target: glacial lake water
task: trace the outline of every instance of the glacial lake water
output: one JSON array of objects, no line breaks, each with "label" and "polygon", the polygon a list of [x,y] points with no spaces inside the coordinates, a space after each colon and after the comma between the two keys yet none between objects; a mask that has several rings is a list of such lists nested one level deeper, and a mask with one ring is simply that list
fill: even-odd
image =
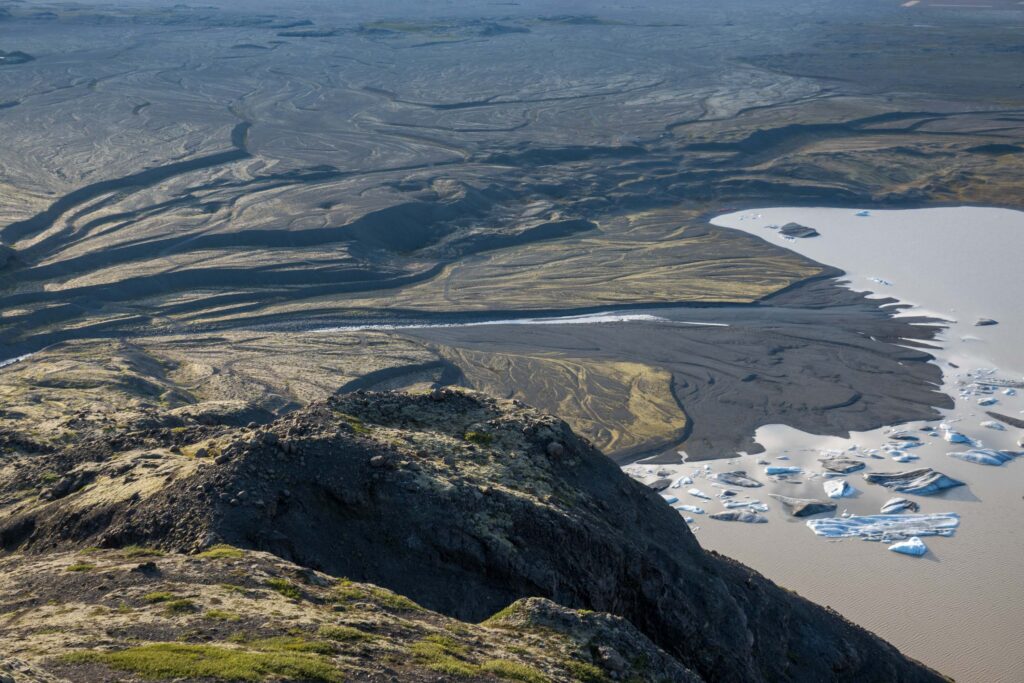
[{"label": "glacial lake water", "polygon": [[[767,452],[710,462],[711,473],[742,469],[766,484],[763,488],[740,490],[740,497],[754,497],[769,505],[767,525],[716,521],[695,514],[693,525],[702,545],[740,560],[784,586],[835,610],[898,646],[903,652],[962,682],[1007,683],[1024,680],[1024,650],[1018,644],[1024,625],[1024,457],[997,467],[964,462],[947,454],[968,449],[920,431],[944,420],[898,426],[920,437],[921,446],[904,450],[917,460],[901,464],[881,450],[879,459],[865,455],[889,442],[893,427],[852,434],[848,439],[807,434],[779,424],[758,429],[757,440]],[[1007,426],[1003,432],[984,425],[987,410],[1024,420],[1024,389],[985,389],[983,383],[994,379],[1024,381],[1024,213],[1012,210],[962,207],[859,213],[851,209],[769,208],[730,213],[711,220],[716,225],[742,230],[845,271],[849,287],[912,305],[904,314],[929,314],[950,321],[933,353],[944,374],[944,390],[957,404],[943,418],[952,428],[987,448],[1021,451],[1022,430]],[[837,540],[816,536],[802,519],[790,518],[770,493],[826,500],[819,457],[841,452],[863,458],[867,469],[845,476],[855,490],[854,496],[837,500],[837,514],[878,515],[882,502],[901,495],[864,481],[863,472],[895,472],[930,467],[968,484],[934,496],[903,496],[920,503],[922,513],[958,512],[962,522],[953,537],[925,537],[929,552],[919,559],[887,551],[887,544],[854,538]],[[692,476],[696,487],[713,496],[716,492],[701,462],[670,467],[635,465],[625,468],[631,475],[648,482],[662,471]],[[793,222],[816,229],[821,236],[788,240],[772,227]],[[683,487],[666,490],[684,503],[701,505],[709,513],[723,511],[722,500],[698,501]],[[784,480],[765,476],[763,463],[801,467],[804,473]],[[980,317],[995,319],[998,325],[974,326]]]}]

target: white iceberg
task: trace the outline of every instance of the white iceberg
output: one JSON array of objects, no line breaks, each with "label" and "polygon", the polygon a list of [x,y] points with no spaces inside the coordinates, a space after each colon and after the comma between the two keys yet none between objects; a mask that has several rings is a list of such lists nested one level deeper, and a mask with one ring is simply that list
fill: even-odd
[{"label": "white iceberg", "polygon": [[707,500],[710,500],[711,497],[697,488],[692,488],[688,490],[689,494],[695,497]]},{"label": "white iceberg", "polygon": [[959,432],[950,429],[945,431],[943,435],[944,440],[950,443],[971,443],[971,439],[963,434]]},{"label": "white iceberg", "polygon": [[854,489],[849,484],[846,480],[830,480],[824,482],[823,487],[827,496],[832,499],[836,499],[850,496],[854,493]]},{"label": "white iceberg", "polygon": [[861,537],[869,540],[890,542],[915,536],[952,536],[959,524],[959,514],[949,513],[917,514],[891,514],[839,517],[808,520],[806,524],[816,535],[832,538]]},{"label": "white iceberg", "polygon": [[794,466],[782,466],[770,465],[765,468],[765,475],[777,475],[796,474],[801,472],[801,468]]},{"label": "white iceberg", "polygon": [[1004,425],[994,420],[987,420],[980,423],[981,426],[986,428],[991,429],[998,431],[1005,431]]},{"label": "white iceberg", "polygon": [[998,403],[998,399],[992,396],[989,396],[978,399],[977,404],[980,406],[989,406],[994,405]]},{"label": "white iceberg", "polygon": [[919,557],[927,553],[928,549],[924,542],[919,537],[915,536],[906,540],[898,542],[889,546],[888,550],[902,554]]},{"label": "white iceberg", "polygon": [[688,512],[695,514],[703,514],[705,513],[704,509],[698,506],[690,505],[686,504],[682,504],[675,507],[676,511],[677,510]]},{"label": "white iceberg", "polygon": [[869,210],[863,210],[859,211],[855,214],[858,217],[868,217],[871,215]]},{"label": "white iceberg", "polygon": [[662,494],[660,494],[663,499],[667,504],[671,505],[678,502],[678,497]]}]

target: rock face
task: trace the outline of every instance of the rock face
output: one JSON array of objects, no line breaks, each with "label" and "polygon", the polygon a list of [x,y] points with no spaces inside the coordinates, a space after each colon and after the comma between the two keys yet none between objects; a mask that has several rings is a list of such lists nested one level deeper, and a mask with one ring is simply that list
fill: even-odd
[{"label": "rock face", "polygon": [[[168,552],[196,552],[218,542],[270,553],[296,565],[388,588],[450,618],[481,621],[522,597],[543,597],[566,607],[607,612],[629,622],[673,659],[680,668],[706,681],[939,681],[939,676],[833,613],[783,590],[741,564],[701,549],[682,517],[655,492],[636,483],[560,421],[511,401],[498,401],[467,392],[445,391],[439,396],[392,393],[348,395],[313,404],[263,427],[190,427],[186,444],[180,430],[151,428],[119,436],[115,442],[98,433],[59,453],[15,459],[0,487],[0,545],[31,554],[89,546],[155,545]],[[55,501],[11,496],[46,470],[67,476],[88,465],[95,477],[85,486]],[[754,513],[734,511],[723,514],[743,522]],[[555,440],[564,448],[556,459],[546,447]],[[216,457],[191,457],[200,446]]]},{"label": "rock face", "polygon": [[964,485],[964,483],[929,468],[925,468],[911,471],[891,473],[868,473],[864,475],[865,480],[872,483],[881,485],[899,492],[921,495],[930,495],[946,489]]},{"label": "rock face", "polygon": [[814,499],[802,499],[789,497],[776,494],[771,494],[771,496],[779,501],[791,516],[796,517],[807,517],[819,514],[830,513],[835,513],[838,504],[825,502]]}]

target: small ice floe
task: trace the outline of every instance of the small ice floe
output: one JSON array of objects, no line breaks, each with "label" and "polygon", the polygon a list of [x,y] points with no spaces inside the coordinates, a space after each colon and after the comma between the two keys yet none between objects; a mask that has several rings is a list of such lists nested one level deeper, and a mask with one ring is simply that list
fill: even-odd
[{"label": "small ice floe", "polygon": [[698,506],[690,505],[686,504],[682,504],[675,507],[676,510],[688,512],[701,515],[705,514],[705,510]]},{"label": "small ice floe", "polygon": [[917,512],[920,510],[919,504],[904,498],[891,498],[882,505],[880,512],[887,515],[900,513],[904,511]]},{"label": "small ice floe", "polygon": [[667,504],[671,505],[678,502],[679,499],[677,497],[664,494],[660,494],[663,499]]},{"label": "small ice floe", "polygon": [[709,518],[720,521],[740,522],[747,523],[768,523],[768,518],[754,512],[739,510],[731,510],[729,511],[715,513],[708,515]]},{"label": "small ice floe", "polygon": [[765,468],[765,474],[770,476],[773,475],[782,475],[797,474],[802,471],[800,467],[792,466],[782,466],[770,465]]},{"label": "small ice floe", "polygon": [[719,493],[718,497],[723,499],[733,497],[737,495],[737,491],[729,489],[724,489]]},{"label": "small ice floe", "polygon": [[1016,395],[1016,390],[1012,388],[1006,388],[1002,393],[1007,396],[1011,396],[1011,397]]},{"label": "small ice floe", "polygon": [[892,282],[882,278],[876,277],[870,277],[869,280],[878,284],[886,286],[892,286]]},{"label": "small ice floe", "polygon": [[930,468],[923,468],[918,470],[890,473],[867,473],[863,475],[865,480],[871,483],[878,484],[902,493],[911,493],[919,495],[930,495],[949,488],[963,486],[964,482],[956,480]]},{"label": "small ice floe", "polygon": [[748,488],[753,488],[762,487],[762,483],[747,476],[746,471],[734,471],[730,472],[721,472],[710,477],[719,482],[730,485]]},{"label": "small ice floe", "polygon": [[684,520],[687,524],[691,524],[695,522],[695,519],[691,517],[684,517]]},{"label": "small ice floe", "polygon": [[962,452],[954,452],[948,453],[948,455],[965,461],[983,465],[995,466],[999,466],[1020,456],[1021,453],[978,448]]},{"label": "small ice floe", "polygon": [[892,453],[892,459],[896,462],[903,463],[907,463],[919,459],[918,456],[900,451],[896,451]]},{"label": "small ice floe", "polygon": [[964,443],[971,444],[971,439],[963,434],[954,430],[949,429],[944,432],[942,438],[949,443]]},{"label": "small ice floe", "polygon": [[699,489],[695,488],[688,489],[689,494],[695,497],[707,500],[709,500],[712,498],[710,496]]},{"label": "small ice floe", "polygon": [[824,482],[823,487],[827,496],[832,499],[837,499],[851,496],[855,491],[846,480],[830,480]]},{"label": "small ice floe", "polygon": [[986,428],[998,431],[1005,431],[1004,425],[997,421],[993,420],[987,420],[980,423],[981,426]]},{"label": "small ice floe", "polygon": [[887,548],[891,551],[902,554],[919,557],[927,553],[928,549],[925,543],[918,536],[914,536],[909,539],[892,544]]},{"label": "small ice floe", "polygon": [[790,457],[786,455],[781,455],[776,457],[776,460],[782,461],[786,461],[790,460]]},{"label": "small ice floe", "polygon": [[866,210],[861,210],[856,213],[855,216],[860,217],[870,217],[871,215],[870,211]]},{"label": "small ice floe", "polygon": [[998,321],[991,318],[984,317],[980,317],[975,321],[974,325],[979,327],[986,326],[991,326],[998,325]]},{"label": "small ice floe", "polygon": [[913,442],[918,442],[920,441],[919,437],[908,432],[904,431],[897,431],[899,432],[894,432],[888,436],[889,439],[898,441]]},{"label": "small ice floe", "polygon": [[889,541],[917,536],[952,536],[959,524],[959,514],[951,513],[850,516],[843,518],[825,518],[809,520],[805,523],[817,535],[832,538],[859,537],[876,541]]},{"label": "small ice floe", "polygon": [[980,406],[990,406],[994,405],[998,403],[998,399],[992,396],[985,396],[977,400],[977,404]]},{"label": "small ice floe", "polygon": [[669,488],[677,489],[684,485],[692,485],[693,481],[690,477],[686,476],[682,476],[673,481]]}]

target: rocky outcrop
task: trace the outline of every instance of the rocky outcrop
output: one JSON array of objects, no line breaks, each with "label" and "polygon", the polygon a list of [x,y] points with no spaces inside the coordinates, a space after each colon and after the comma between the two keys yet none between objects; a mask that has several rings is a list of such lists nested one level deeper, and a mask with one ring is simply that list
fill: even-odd
[{"label": "rocky outcrop", "polygon": [[[706,681],[930,681],[942,678],[841,617],[781,589],[745,566],[701,549],[682,518],[654,492],[634,482],[562,422],[519,404],[455,390],[426,394],[354,394],[316,403],[263,427],[190,429],[186,444],[179,429],[149,429],[106,450],[72,446],[50,464],[41,456],[13,463],[0,524],[0,542],[5,549],[33,553],[88,546],[114,548],[144,543],[175,552],[197,552],[219,543],[269,552],[296,565],[383,586],[449,617],[479,622],[520,598],[541,597],[569,608],[602,611],[626,620],[665,651],[681,667]],[[13,496],[14,487],[58,466],[65,477],[88,467],[96,472],[90,483],[56,501]]]}]

